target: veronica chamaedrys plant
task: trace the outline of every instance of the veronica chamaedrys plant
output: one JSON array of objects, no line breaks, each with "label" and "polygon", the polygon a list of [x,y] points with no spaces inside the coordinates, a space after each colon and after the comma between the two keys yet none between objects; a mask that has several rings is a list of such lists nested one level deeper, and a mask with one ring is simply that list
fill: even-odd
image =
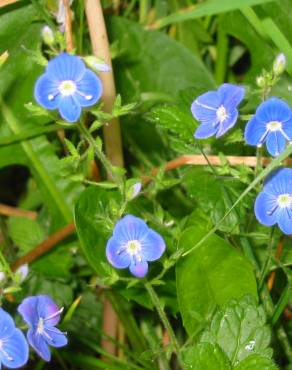
[{"label": "veronica chamaedrys plant", "polygon": [[254,208],[256,217],[260,223],[266,226],[271,226],[278,224],[279,227],[284,234],[292,234],[292,169],[288,168],[282,168],[273,172],[266,180],[264,184],[263,191],[259,193],[256,199]]},{"label": "veronica chamaedrys plant", "polygon": [[262,103],[261,103],[252,119],[247,123],[244,136],[247,144],[260,147],[265,143],[268,151],[272,156],[277,156],[284,151],[287,142],[292,141],[292,111],[288,104],[278,98],[274,97]]},{"label": "veronica chamaedrys plant", "polygon": [[223,135],[236,124],[238,113],[237,107],[243,99],[245,92],[244,88],[231,84],[225,83],[220,86],[217,91],[209,91],[199,96],[192,104],[191,111],[196,120],[202,123],[195,131],[194,137],[200,139],[207,138],[216,135],[217,138]]},{"label": "veronica chamaedrys plant", "polygon": [[27,342],[22,332],[16,327],[12,318],[7,312],[0,308],[0,369],[2,365],[8,368],[12,368],[12,369],[21,367],[27,363],[28,359],[29,350]]},{"label": "veronica chamaedrys plant", "polygon": [[132,215],[127,215],[117,222],[114,228],[112,237],[108,240],[106,248],[106,255],[109,262],[115,267],[121,269],[128,268],[133,275],[139,278],[143,278],[148,273],[148,261],[154,261],[160,258],[164,252],[166,247],[163,238],[155,231],[148,227],[146,223],[141,219]]},{"label": "veronica chamaedrys plant", "polygon": [[68,342],[66,335],[55,327],[60,321],[60,316],[63,310],[58,308],[58,307],[50,297],[43,295],[38,295],[25,298],[18,308],[18,310],[25,322],[29,325],[29,329],[27,333],[27,338],[29,343],[42,359],[46,361],[50,361],[51,357],[49,346],[55,347],[59,348],[65,346]]},{"label": "veronica chamaedrys plant", "polygon": [[100,79],[96,74],[86,67],[83,61],[77,56],[70,55],[66,53],[62,53],[53,59],[49,61],[44,74],[40,76],[36,82],[34,90],[34,95],[36,100],[40,105],[49,110],[53,110],[58,109],[63,119],[69,122],[76,122],[80,117],[82,107],[88,107],[94,105],[100,98],[102,94],[102,84]]}]

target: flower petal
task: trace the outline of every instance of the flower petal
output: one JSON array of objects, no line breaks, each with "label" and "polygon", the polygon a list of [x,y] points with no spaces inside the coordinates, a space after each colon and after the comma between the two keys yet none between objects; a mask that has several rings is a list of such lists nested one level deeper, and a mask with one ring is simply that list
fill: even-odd
[{"label": "flower petal", "polygon": [[260,104],[256,111],[256,115],[258,120],[262,122],[267,123],[272,121],[276,121],[283,122],[287,121],[291,118],[292,114],[292,112],[288,104],[278,98],[273,97]]},{"label": "flower petal", "polygon": [[208,91],[210,92],[205,93],[197,98],[192,104],[191,109],[191,111],[196,120],[197,120],[203,123],[210,123],[208,124],[214,123],[217,121],[217,117],[216,113],[218,108],[220,105],[220,98],[217,92],[213,91]]},{"label": "flower petal", "polygon": [[145,277],[148,271],[148,263],[144,260],[143,260],[140,262],[136,261],[132,261],[129,268],[131,273],[135,276],[139,278],[141,278]]},{"label": "flower petal", "polygon": [[47,334],[47,336],[45,336],[46,342],[51,346],[58,348],[62,347],[68,344],[68,340],[65,334],[58,329],[54,327],[53,328],[49,327],[45,327],[45,330]]},{"label": "flower petal", "polygon": [[254,207],[255,215],[258,221],[262,224],[266,226],[270,226],[274,225],[277,221],[277,214],[278,210],[277,203],[277,198],[274,196],[265,192],[260,192],[262,193],[259,193],[256,199]]},{"label": "flower petal", "polygon": [[278,131],[273,131],[275,132],[269,132],[269,133],[266,140],[266,144],[268,152],[273,156],[277,156],[283,151],[284,151],[286,145],[286,141],[283,135]]},{"label": "flower petal", "polygon": [[60,309],[57,305],[49,296],[43,295],[38,295],[37,298],[37,306],[38,318],[42,318],[45,319],[45,325],[48,326],[53,326],[57,325],[60,320]]},{"label": "flower petal", "polygon": [[80,81],[78,81],[77,86],[77,92],[75,96],[81,106],[86,107],[93,105],[100,99],[103,90],[101,81],[100,79],[95,73],[88,69],[86,69],[85,73]]},{"label": "flower petal", "polygon": [[286,139],[289,141],[292,141],[292,119],[289,120],[285,122],[283,122],[282,127],[282,129],[284,133],[287,137]]},{"label": "flower petal", "polygon": [[15,325],[13,320],[11,316],[4,310],[0,307],[0,339],[5,339],[5,338],[10,336],[15,329]]},{"label": "flower petal", "polygon": [[155,231],[150,229],[148,234],[144,236],[145,237],[141,240],[142,250],[141,254],[146,261],[154,261],[160,258],[164,252],[166,247],[163,239],[160,234],[159,234]]},{"label": "flower petal", "polygon": [[29,329],[27,333],[27,338],[29,343],[32,347],[43,360],[49,362],[51,358],[51,355],[49,347],[42,335],[38,334],[31,329]]},{"label": "flower petal", "polygon": [[292,209],[285,208],[281,208],[283,209],[280,209],[277,215],[277,222],[279,227],[283,233],[287,235],[291,235],[292,233]]},{"label": "flower petal", "polygon": [[292,169],[290,168],[280,168],[277,170],[272,172],[267,178],[264,184],[264,191],[272,195],[277,196],[284,194],[291,194],[292,182]]},{"label": "flower petal", "polygon": [[15,328],[13,334],[8,339],[3,342],[3,351],[0,351],[0,360],[2,364],[8,368],[17,368],[21,367],[26,364],[28,360],[29,350],[27,342],[23,334],[19,329]]},{"label": "flower petal", "polygon": [[66,53],[62,53],[53,59],[49,61],[46,70],[47,74],[53,79],[60,81],[65,81],[70,80],[75,82],[79,80],[83,77],[86,68],[84,62],[77,56],[70,55]]},{"label": "flower petal", "polygon": [[229,116],[219,125],[219,128],[216,135],[217,138],[221,137],[223,135],[236,124],[238,116],[238,112],[237,109],[233,109],[233,110],[229,112]]},{"label": "flower petal", "polygon": [[124,244],[132,240],[138,240],[143,239],[144,235],[148,233],[149,229],[146,223],[141,219],[132,215],[127,215],[117,222],[114,228],[113,233],[113,237],[117,240]]},{"label": "flower petal", "polygon": [[42,74],[44,75],[40,76],[36,82],[34,89],[34,96],[37,103],[47,109],[52,110],[56,109],[59,105],[60,101],[60,96],[58,88],[58,83],[50,78],[47,74]]},{"label": "flower petal", "polygon": [[224,83],[219,87],[218,92],[219,96],[221,97],[222,103],[227,109],[228,110],[232,110],[243,100],[245,93],[245,89],[242,87],[227,83]]},{"label": "flower petal", "polygon": [[260,144],[267,131],[266,124],[258,120],[256,115],[254,115],[248,122],[246,126],[244,135],[246,142],[250,145],[256,146]]},{"label": "flower petal", "polygon": [[76,101],[75,96],[62,96],[59,106],[59,111],[63,119],[69,122],[75,122],[80,118],[81,112],[81,108],[79,102]]},{"label": "flower petal", "polygon": [[108,260],[114,267],[119,268],[127,268],[130,264],[131,263],[131,259],[129,255],[126,251],[122,251],[121,253],[118,253],[121,249],[123,245],[124,244],[119,241],[121,240],[114,238],[116,237],[112,237],[108,240],[106,248],[106,255]]},{"label": "flower petal", "polygon": [[32,297],[28,297],[24,299],[20,305],[18,307],[18,311],[22,317],[25,322],[31,327],[37,325],[39,318],[37,308],[37,301],[38,301],[37,297],[33,296]]},{"label": "flower petal", "polygon": [[213,123],[202,123],[196,130],[194,134],[194,137],[198,139],[203,139],[208,138],[214,135],[216,132],[218,128],[216,124],[215,126]]}]

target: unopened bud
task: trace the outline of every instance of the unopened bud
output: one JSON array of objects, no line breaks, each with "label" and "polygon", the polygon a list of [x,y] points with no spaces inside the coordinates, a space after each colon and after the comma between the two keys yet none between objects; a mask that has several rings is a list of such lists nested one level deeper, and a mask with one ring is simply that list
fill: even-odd
[{"label": "unopened bud", "polygon": [[51,28],[47,25],[43,27],[41,32],[42,38],[45,44],[49,45],[53,45],[55,41],[55,40],[54,34]]},{"label": "unopened bud", "polygon": [[111,71],[111,69],[109,65],[107,64],[101,59],[97,57],[93,56],[88,56],[83,58],[87,65],[91,68],[97,72],[107,72]]},{"label": "unopened bud", "polygon": [[258,87],[262,88],[265,87],[265,80],[263,76],[258,76],[256,79],[256,83]]},{"label": "unopened bud", "polygon": [[0,67],[2,67],[2,66],[6,61],[8,59],[9,55],[8,51],[6,51],[0,55]]},{"label": "unopened bud", "polygon": [[29,269],[28,264],[23,264],[25,265],[22,265],[16,270],[15,275],[19,283],[22,283],[27,277],[29,273]]},{"label": "unopened bud", "polygon": [[273,65],[273,70],[274,74],[278,76],[282,74],[284,71],[286,67],[286,58],[284,54],[282,53],[280,53],[276,58]]}]

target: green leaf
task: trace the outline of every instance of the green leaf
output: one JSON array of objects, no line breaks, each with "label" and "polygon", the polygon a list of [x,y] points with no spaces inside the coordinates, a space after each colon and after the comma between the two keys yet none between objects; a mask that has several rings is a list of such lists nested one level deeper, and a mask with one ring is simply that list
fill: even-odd
[{"label": "green leaf", "polygon": [[[225,181],[221,178],[215,178],[213,174],[207,171],[205,167],[195,167],[195,166],[187,170],[184,175],[182,181],[187,191],[188,196],[207,214],[209,215],[213,224],[216,224],[230,206],[225,199],[223,187],[228,188],[229,192],[234,191],[236,195],[232,197],[234,202],[242,189],[242,185],[237,181]],[[239,221],[235,212],[231,212],[220,226],[220,230],[233,233],[238,232],[237,228]]]},{"label": "green leaf", "polygon": [[252,6],[261,4],[269,2],[274,0],[223,0],[225,1],[217,0],[209,0],[197,5],[184,9],[158,20],[154,23],[153,28],[160,28],[164,27],[173,23],[181,22],[207,16],[210,16],[238,9],[244,6]]},{"label": "green leaf", "polygon": [[104,217],[108,214],[110,208],[114,207],[118,207],[117,202],[120,196],[116,191],[108,191],[99,187],[94,186],[86,189],[81,195],[75,207],[75,219],[76,227],[80,242],[81,247],[88,261],[95,271],[102,277],[106,277],[110,275],[109,271],[103,265],[110,267],[105,255],[106,240],[110,237],[111,225],[106,224]]},{"label": "green leaf", "polygon": [[[184,325],[188,333],[192,335],[206,325],[206,321],[209,320],[217,306],[222,307],[232,298],[239,298],[248,293],[257,297],[257,290],[255,277],[250,263],[233,247],[223,239],[216,235],[213,235],[190,254],[186,257],[180,259],[176,268],[177,290],[179,305],[183,320]],[[196,225],[187,228],[183,233],[179,242],[179,247],[187,250],[193,247],[207,232],[204,221],[197,221]]]},{"label": "green leaf", "polygon": [[231,370],[231,366],[229,361],[227,357],[218,345],[213,345],[209,343],[200,343],[193,348],[188,350],[187,355],[185,359],[186,365],[186,369],[189,370]]},{"label": "green leaf", "polygon": [[[23,105],[33,99],[33,87],[37,77],[41,74],[42,69],[33,62],[33,52],[39,48],[41,24],[36,21],[37,14],[33,6],[22,6],[0,15],[0,45],[9,50],[10,56],[0,71],[0,101],[6,101],[1,107],[3,118],[0,114],[0,138],[5,138],[12,133],[17,135],[18,140],[24,133],[39,129],[43,123],[39,117],[34,117]],[[0,167],[16,164],[26,165],[35,179],[45,204],[49,210],[51,219],[50,231],[54,231],[66,223],[72,221],[72,210],[75,199],[82,190],[82,186],[62,177],[61,165],[54,151],[54,147],[44,135],[29,141],[22,141],[20,144],[0,148]]]},{"label": "green leaf", "polygon": [[20,256],[26,253],[45,239],[45,233],[39,223],[35,220],[30,219],[21,217],[10,217],[8,221],[8,231],[11,238],[14,244],[18,247],[20,251]]},{"label": "green leaf", "polygon": [[[256,299],[250,295],[245,295],[240,301],[234,300],[230,301],[227,306],[217,311],[213,318],[209,329],[204,332],[200,340],[202,343],[206,342],[215,345],[219,345],[229,359],[233,367],[252,355],[258,354],[269,359],[272,355],[272,351],[269,347],[271,336],[270,328],[266,324],[266,318],[264,310],[261,306],[258,306]],[[250,359],[247,363],[253,363]]]},{"label": "green leaf", "polygon": [[234,370],[278,370],[278,368],[272,360],[266,357],[259,355],[260,354],[256,354],[248,357],[244,360],[234,367]]}]

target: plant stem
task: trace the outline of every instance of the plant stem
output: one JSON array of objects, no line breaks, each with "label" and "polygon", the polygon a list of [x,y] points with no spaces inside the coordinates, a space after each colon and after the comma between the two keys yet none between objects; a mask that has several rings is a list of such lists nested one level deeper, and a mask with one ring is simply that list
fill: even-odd
[{"label": "plant stem", "polygon": [[88,142],[93,148],[95,154],[99,160],[100,160],[107,172],[109,177],[117,184],[119,188],[121,188],[122,182],[121,176],[118,175],[114,173],[113,168],[113,167],[110,162],[106,157],[105,155],[97,143],[87,129],[84,124],[82,118],[81,118],[77,125],[80,131],[84,136]]},{"label": "plant stem", "polygon": [[271,319],[272,325],[275,325],[282,313],[286,307],[291,297],[291,284],[289,281],[288,283],[281,295],[279,300],[276,306],[273,314]]},{"label": "plant stem", "polygon": [[258,288],[260,290],[262,289],[264,282],[264,280],[268,271],[270,263],[272,256],[273,247],[274,241],[274,233],[275,229],[274,225],[271,229],[270,235],[269,242],[268,246],[266,259],[264,263],[259,277]]},{"label": "plant stem", "polygon": [[184,364],[181,357],[180,352],[180,348],[177,339],[169,321],[160,302],[159,298],[156,293],[152,286],[150,282],[145,282],[145,287],[153,304],[156,309],[161,320],[170,337],[171,342],[176,353],[178,361],[183,370]]}]

